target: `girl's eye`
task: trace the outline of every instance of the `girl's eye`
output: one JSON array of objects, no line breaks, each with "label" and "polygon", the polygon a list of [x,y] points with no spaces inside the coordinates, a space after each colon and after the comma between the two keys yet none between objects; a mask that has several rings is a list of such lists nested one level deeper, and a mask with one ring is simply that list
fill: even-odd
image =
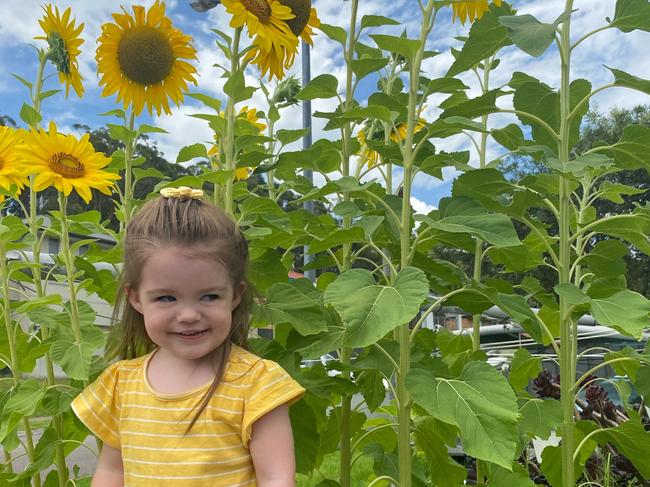
[{"label": "girl's eye", "polygon": [[166,296],[160,296],[156,298],[156,301],[163,302],[171,302],[175,301],[175,299],[174,297],[169,295],[164,295]]},{"label": "girl's eye", "polygon": [[207,294],[202,297],[203,300],[208,301],[213,301],[219,299],[219,295],[215,294]]}]

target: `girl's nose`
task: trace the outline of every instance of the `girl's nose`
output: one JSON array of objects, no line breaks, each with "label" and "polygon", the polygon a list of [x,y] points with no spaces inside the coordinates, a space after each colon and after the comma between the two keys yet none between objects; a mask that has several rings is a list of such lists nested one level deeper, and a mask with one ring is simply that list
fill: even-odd
[{"label": "girl's nose", "polygon": [[177,318],[179,322],[190,323],[194,322],[199,320],[200,316],[199,311],[195,307],[191,306],[185,306],[180,310]]}]

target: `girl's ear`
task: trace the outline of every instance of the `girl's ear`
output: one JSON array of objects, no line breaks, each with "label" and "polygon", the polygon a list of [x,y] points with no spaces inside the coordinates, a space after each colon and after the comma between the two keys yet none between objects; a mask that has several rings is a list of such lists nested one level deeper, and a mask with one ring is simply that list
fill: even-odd
[{"label": "girl's ear", "polygon": [[239,285],[234,287],[233,297],[232,304],[232,310],[235,310],[240,303],[244,293],[246,290],[246,283],[244,282],[240,282]]},{"label": "girl's ear", "polygon": [[142,308],[142,304],[138,293],[136,289],[130,285],[126,284],[125,283],[124,288],[125,294],[130,305],[137,311],[143,315]]}]

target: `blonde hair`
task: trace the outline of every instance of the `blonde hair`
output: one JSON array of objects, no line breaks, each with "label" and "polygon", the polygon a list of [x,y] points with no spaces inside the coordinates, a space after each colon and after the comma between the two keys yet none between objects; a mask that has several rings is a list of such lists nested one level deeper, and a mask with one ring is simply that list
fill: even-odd
[{"label": "blonde hair", "polygon": [[216,376],[210,388],[200,402],[198,411],[188,427],[189,431],[211,398],[222,379],[232,344],[247,348],[247,339],[253,292],[247,277],[248,259],[248,249],[246,241],[235,222],[226,214],[215,206],[200,199],[158,197],[144,204],[128,225],[124,242],[124,263],[112,322],[118,324],[113,328],[107,349],[108,358],[131,359],[153,351],[156,346],[148,336],[145,329],[143,315],[132,307],[126,295],[126,287],[137,289],[145,262],[152,252],[158,249],[174,246],[195,247],[206,258],[213,258],[226,268],[234,290],[239,288],[240,283],[244,283],[245,287],[239,305],[233,310],[231,327],[228,337],[215,353]]}]

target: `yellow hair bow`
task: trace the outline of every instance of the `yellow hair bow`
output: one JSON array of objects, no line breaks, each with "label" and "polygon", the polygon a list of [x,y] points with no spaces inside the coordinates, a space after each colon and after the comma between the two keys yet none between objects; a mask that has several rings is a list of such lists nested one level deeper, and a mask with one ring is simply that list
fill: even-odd
[{"label": "yellow hair bow", "polygon": [[192,188],[184,186],[179,186],[181,187],[175,188],[171,187],[160,190],[161,195],[166,198],[178,198],[201,199],[205,193],[201,190]]}]

